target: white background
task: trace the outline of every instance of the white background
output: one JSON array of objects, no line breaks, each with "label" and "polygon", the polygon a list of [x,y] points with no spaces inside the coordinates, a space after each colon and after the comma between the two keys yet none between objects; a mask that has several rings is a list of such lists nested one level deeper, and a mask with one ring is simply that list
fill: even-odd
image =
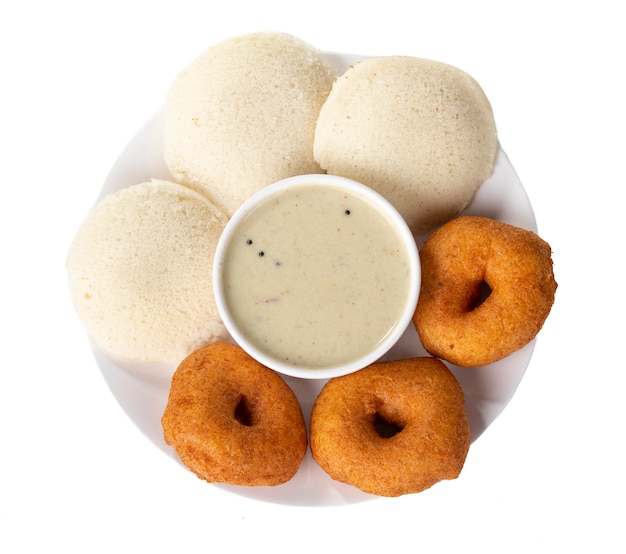
[{"label": "white background", "polygon": [[[198,2],[67,2],[13,2],[0,8],[0,119],[2,282],[2,377],[0,381],[0,552],[234,552],[267,547],[276,552],[464,552],[625,552],[624,422],[624,289],[622,267],[625,110],[623,17],[616,12],[617,2],[422,2],[258,1]],[[446,61],[465,70],[479,81],[492,102],[501,141],[528,193],[538,221],[540,235],[551,244],[559,287],[555,306],[539,337],[531,364],[513,400],[490,428],[473,444],[461,477],[416,495],[339,507],[300,508],[262,503],[236,496],[201,481],[158,451],[124,415],[102,379],[68,299],[64,266],[67,249],[117,156],[136,130],[160,107],[170,83],[180,69],[204,49],[225,38],[263,29],[289,32],[324,50],[374,55],[406,54]]]}]

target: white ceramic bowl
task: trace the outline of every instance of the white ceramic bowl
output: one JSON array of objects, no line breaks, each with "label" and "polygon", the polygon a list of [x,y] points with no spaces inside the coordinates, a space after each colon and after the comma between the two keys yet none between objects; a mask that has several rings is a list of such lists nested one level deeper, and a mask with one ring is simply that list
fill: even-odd
[{"label": "white ceramic bowl", "polygon": [[[244,203],[228,222],[216,249],[213,273],[213,284],[218,310],[228,331],[236,342],[249,354],[264,365],[283,374],[306,379],[326,379],[354,372],[378,360],[394,346],[411,322],[418,298],[421,276],[418,249],[414,238],[403,218],[387,200],[367,186],[346,178],[323,174],[293,176],[267,186]],[[338,241],[344,250],[341,267],[316,276],[317,281],[307,284],[306,289],[330,290],[325,275],[340,275],[345,271],[354,273],[347,283],[353,283],[367,316],[357,318],[344,328],[340,324],[328,339],[337,342],[336,336],[349,336],[345,343],[353,345],[345,354],[343,346],[318,348],[318,344],[325,344],[318,333],[343,319],[334,313],[338,299],[320,292],[313,306],[294,308],[290,316],[297,312],[296,322],[316,313],[313,319],[327,318],[324,324],[320,324],[314,338],[298,336],[298,324],[290,324],[281,330],[281,323],[292,319],[274,314],[274,324],[266,323],[265,311],[259,316],[259,310],[280,310],[298,295],[294,294],[280,296],[275,290],[296,290],[303,279],[284,285],[287,268],[295,266],[294,260],[311,259],[319,246],[312,245],[309,250],[308,241],[300,235],[317,237],[326,209],[312,207],[317,198],[329,196],[333,220],[327,225],[332,238],[329,249]],[[356,270],[365,254],[353,254],[352,242],[343,242],[349,235],[366,237],[357,246],[369,255],[364,267],[371,267],[369,249],[384,233],[375,227],[378,222],[381,230],[391,227],[390,241],[397,245],[394,256],[380,256],[389,263],[379,264],[381,273],[388,267],[403,267],[402,272],[392,272],[391,278],[401,273],[404,285],[381,287],[396,291],[394,301],[384,301],[382,296],[361,293],[362,281],[375,271]],[[355,343],[368,334],[359,330],[359,325],[366,323],[370,326],[389,304],[397,304],[393,314],[380,318],[382,332],[358,347]],[[373,222],[357,232],[355,214],[339,206],[346,198],[357,207],[359,215],[370,211]],[[313,353],[296,362],[295,358],[302,355],[298,348],[283,346],[287,336],[293,336],[294,344],[317,342]],[[299,245],[296,253],[284,254],[285,242]],[[313,362],[313,357],[334,351],[332,359]],[[287,263],[271,259],[272,252],[282,251]],[[306,233],[299,227],[306,228],[306,214],[316,214],[308,224],[313,232]],[[300,211],[297,216],[284,210],[289,201]],[[270,226],[266,218],[277,215],[278,209],[277,227]],[[309,200],[294,199],[294,193],[308,196]],[[250,233],[262,239],[253,245]],[[280,226],[291,217],[292,227]],[[254,311],[253,315],[242,316],[242,310]],[[345,313],[352,313],[352,307],[346,302]],[[250,281],[240,282],[240,276],[250,276]],[[260,249],[265,245],[272,244],[267,253]],[[278,340],[283,351],[279,355],[276,350]],[[251,292],[258,284],[263,293]],[[255,273],[262,265],[267,273]],[[235,270],[231,267],[237,263],[245,263]],[[258,331],[264,334],[263,340],[254,334]],[[339,191],[342,196],[334,198],[335,191]],[[256,227],[250,227],[250,220],[255,221]],[[339,227],[346,230],[339,234]]]}]

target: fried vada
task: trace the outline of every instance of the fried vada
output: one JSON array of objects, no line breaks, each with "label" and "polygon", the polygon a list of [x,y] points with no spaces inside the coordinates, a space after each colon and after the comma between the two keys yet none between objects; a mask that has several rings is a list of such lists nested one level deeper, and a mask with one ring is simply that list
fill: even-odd
[{"label": "fried vada", "polygon": [[449,222],[434,232],[420,250],[421,271],[421,290],[413,320],[424,348],[432,355],[460,366],[470,367],[486,365],[498,361],[525,346],[535,337],[542,327],[553,306],[557,284],[554,277],[550,246],[533,232],[487,218],[475,216],[463,216]]},{"label": "fried vada", "polygon": [[470,430],[464,406],[464,393],[459,383],[443,362],[434,358],[424,357],[387,362],[378,362],[357,372],[328,380],[313,405],[310,423],[310,445],[313,458],[332,479],[351,485],[371,494],[391,497],[420,492],[443,480],[455,479],[461,472],[470,444]]},{"label": "fried vada", "polygon": [[162,419],[165,442],[174,448],[184,465],[204,481],[249,486],[275,486],[290,480],[298,470],[307,449],[307,434],[302,412],[295,394],[278,374],[257,362],[236,345],[223,342],[217,342],[195,351],[182,362],[173,376],[168,401]]}]

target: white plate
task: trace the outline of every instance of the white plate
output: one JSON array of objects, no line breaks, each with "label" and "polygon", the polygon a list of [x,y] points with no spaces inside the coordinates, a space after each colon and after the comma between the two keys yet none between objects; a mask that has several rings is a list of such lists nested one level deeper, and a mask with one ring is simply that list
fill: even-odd
[{"label": "white plate", "polygon": [[[149,371],[144,367],[121,367],[94,349],[95,359],[111,391],[128,416],[137,426],[161,451],[180,463],[176,453],[164,443],[160,421],[166,404],[173,367],[156,367]],[[469,369],[448,365],[463,387],[466,397],[466,406],[472,433],[472,441],[476,440],[501,413],[515,392],[528,366],[535,341],[503,360],[487,366]],[[216,484],[210,485],[199,482],[203,486],[215,486],[239,495],[262,501],[293,505],[323,506],[356,503],[376,498],[351,487],[331,480],[317,465],[308,452],[296,476],[289,482],[276,487],[241,487]],[[536,232],[536,223],[533,211],[523,187],[505,153],[500,148],[492,177],[482,185],[464,214],[483,215]],[[102,188],[100,197],[125,187],[147,181],[153,178],[172,179],[162,157],[162,125],[161,114],[156,114],[136,135],[119,156]],[[292,387],[300,402],[307,422],[312,405],[324,382],[286,377],[286,381]],[[426,355],[414,327],[410,326],[406,334],[384,359],[395,359]],[[331,53],[326,55],[341,73],[360,58],[350,55]],[[420,247],[426,237],[421,236],[416,238]]]}]

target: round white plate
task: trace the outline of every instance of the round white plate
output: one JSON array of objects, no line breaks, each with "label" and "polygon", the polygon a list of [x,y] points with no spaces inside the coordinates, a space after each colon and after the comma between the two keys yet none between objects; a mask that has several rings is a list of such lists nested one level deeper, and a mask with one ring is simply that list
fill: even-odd
[{"label": "round white plate", "polygon": [[[95,359],[111,391],[128,416],[137,426],[160,450],[180,463],[176,453],[164,443],[161,425],[161,417],[165,408],[169,391],[170,379],[175,367],[120,366],[94,348]],[[473,442],[500,414],[515,392],[528,366],[534,346],[534,341],[521,350],[494,364],[477,368],[462,368],[447,364],[464,389]],[[288,483],[275,487],[241,487],[217,484],[209,485],[199,481],[202,485],[219,487],[236,494],[257,500],[292,505],[322,506],[355,503],[377,498],[357,489],[331,480],[317,465],[308,452],[297,474]],[[485,216],[536,232],[536,223],[533,211],[523,187],[505,153],[499,149],[493,174],[481,187],[464,213]],[[114,165],[101,190],[100,198],[121,188],[147,181],[153,178],[172,180],[162,156],[162,120],[159,112],[140,130],[122,152]],[[313,403],[325,381],[285,378],[298,397],[307,422]],[[395,359],[427,355],[412,324],[399,342],[383,359]],[[328,53],[327,58],[342,72],[361,58],[352,55]],[[416,237],[419,247],[427,236]]]}]

